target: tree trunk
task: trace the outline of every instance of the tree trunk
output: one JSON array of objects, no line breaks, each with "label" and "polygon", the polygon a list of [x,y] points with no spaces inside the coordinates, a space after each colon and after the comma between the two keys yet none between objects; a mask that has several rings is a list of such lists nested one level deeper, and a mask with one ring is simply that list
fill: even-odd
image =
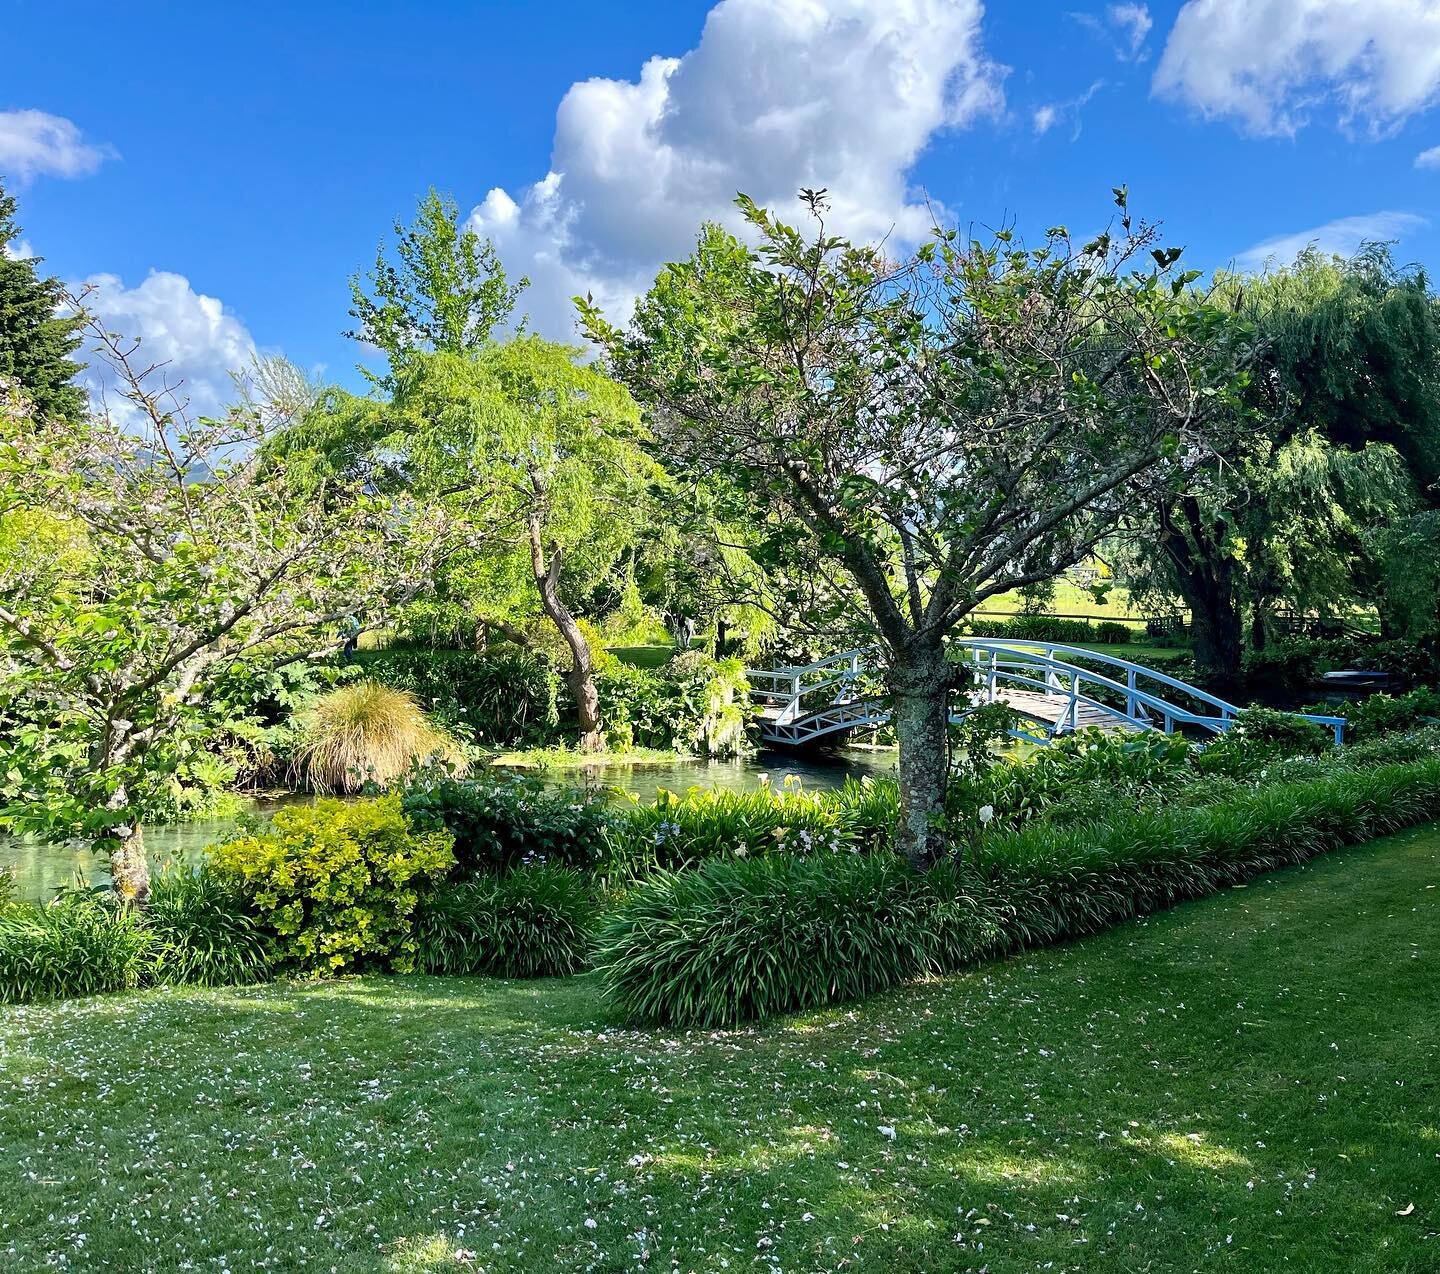
[{"label": "tree trunk", "polygon": [[1162,547],[1172,567],[1176,588],[1191,611],[1196,666],[1202,684],[1222,694],[1233,692],[1239,687],[1243,653],[1243,623],[1239,599],[1239,566],[1228,542],[1228,526],[1222,516],[1207,517],[1196,499],[1182,496],[1176,508],[1162,506],[1160,517]]},{"label": "tree trunk", "polygon": [[1220,694],[1229,694],[1239,689],[1243,656],[1243,626],[1241,614],[1233,598],[1207,591],[1185,598],[1191,609],[1196,668],[1204,685]]},{"label": "tree trunk", "polygon": [[892,702],[892,718],[899,749],[900,813],[897,844],[908,861],[918,870],[928,868],[945,850],[937,819],[943,812],[948,773],[949,684],[951,671],[938,638],[922,640],[894,653],[888,679]]},{"label": "tree trunk", "polygon": [[603,749],[604,739],[591,653],[587,639],[560,597],[558,585],[563,551],[556,545],[551,545],[549,562],[547,567],[538,516],[532,515],[529,521],[529,533],[533,570],[543,609],[561,633],[571,654],[571,666],[566,675],[567,684],[576,703],[579,731],[579,746],[582,751],[593,752]]},{"label": "tree trunk", "polygon": [[148,903],[150,890],[150,878],[142,831],[138,823],[113,829],[109,838],[109,859],[112,887],[121,900],[143,909]]}]

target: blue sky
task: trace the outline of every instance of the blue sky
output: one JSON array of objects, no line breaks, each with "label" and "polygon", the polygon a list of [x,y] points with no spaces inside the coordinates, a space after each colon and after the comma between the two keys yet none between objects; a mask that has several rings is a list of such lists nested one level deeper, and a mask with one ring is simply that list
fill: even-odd
[{"label": "blue sky", "polygon": [[67,281],[97,281],[96,307],[185,374],[199,403],[223,394],[223,369],[258,346],[353,384],[357,348],[345,339],[348,275],[370,263],[379,237],[430,184],[450,192],[533,286],[525,301],[542,331],[566,335],[569,295],[587,289],[620,310],[666,257],[683,252],[701,218],[723,216],[735,187],[779,203],[802,184],[830,187],[843,228],[905,240],[922,233],[926,197],[956,221],[1093,229],[1108,216],[1110,186],[1127,182],[1137,212],[1161,220],[1196,268],[1260,261],[1272,242],[1285,257],[1312,235],[1341,251],[1368,237],[1399,238],[1402,259],[1433,265],[1440,256],[1440,148],[1440,54],[1440,6],[1428,0],[1159,0],[1150,4],[979,0],[725,0],[721,3],[381,3],[132,4],[0,0],[0,25],[12,50],[0,79],[0,173],[20,200],[25,242]]}]

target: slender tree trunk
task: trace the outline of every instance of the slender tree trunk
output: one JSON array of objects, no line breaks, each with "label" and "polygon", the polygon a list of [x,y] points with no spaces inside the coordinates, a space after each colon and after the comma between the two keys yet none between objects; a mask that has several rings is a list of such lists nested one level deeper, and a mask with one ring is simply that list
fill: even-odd
[{"label": "slender tree trunk", "polygon": [[[150,878],[142,831],[138,823],[130,823],[112,828],[106,841],[113,889],[122,900],[142,908],[149,902]],[[109,809],[123,809],[128,803],[128,791],[122,786],[113,793],[107,803]]]},{"label": "slender tree trunk", "polygon": [[943,812],[948,775],[949,684],[950,671],[940,639],[926,637],[894,653],[888,679],[892,700],[892,718],[899,749],[900,814],[898,832],[899,849],[916,869],[928,868],[944,851],[942,836],[935,823]]},{"label": "slender tree trunk", "polygon": [[141,908],[148,904],[150,889],[150,877],[142,830],[137,824],[129,828],[116,830],[126,833],[112,838],[109,856],[112,885],[116,893],[121,899]]},{"label": "slender tree trunk", "polygon": [[592,657],[588,641],[559,595],[559,579],[563,551],[552,543],[547,566],[539,515],[531,515],[528,527],[534,576],[543,608],[562,635],[571,654],[571,666],[566,675],[567,684],[576,703],[580,738],[579,744],[581,751],[599,751],[605,745]]}]

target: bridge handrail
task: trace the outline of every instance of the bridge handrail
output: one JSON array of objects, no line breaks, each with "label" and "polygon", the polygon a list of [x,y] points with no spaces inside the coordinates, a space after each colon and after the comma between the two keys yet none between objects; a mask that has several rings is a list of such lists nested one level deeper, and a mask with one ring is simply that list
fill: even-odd
[{"label": "bridge handrail", "polygon": [[[1195,724],[1218,722],[1223,731],[1243,709],[1208,692],[1153,669],[1117,657],[1062,643],[1034,642],[1014,642],[1003,639],[977,638],[960,638],[956,644],[972,650],[1006,654],[1037,663],[1042,658],[1033,654],[1034,647],[1048,652],[1063,651],[1089,660],[1102,662],[1157,682],[1220,710],[1218,717],[1209,717],[1150,695],[1129,683],[1121,684],[1100,674],[1054,659],[1052,654],[1043,657],[1053,663],[1055,671],[1071,671],[1146,702],[1147,706],[1158,706],[1162,712],[1168,712],[1178,721],[1182,719]],[[1347,718],[1321,714],[1293,713],[1331,731],[1337,743],[1342,741]]]},{"label": "bridge handrail", "polygon": [[[1006,638],[957,638],[952,646],[971,652],[970,666],[980,675],[990,674],[1036,687],[1048,695],[1080,700],[1124,721],[1137,722],[1136,705],[1161,716],[1168,728],[1174,724],[1198,725],[1224,733],[1243,709],[1234,704],[1167,674],[1113,655],[1063,643],[1015,641]],[[833,655],[808,664],[771,669],[747,669],[747,677],[775,682],[773,689],[753,688],[753,697],[774,696],[789,689],[788,701],[779,719],[787,723],[803,716],[802,701],[811,695],[856,681],[874,648],[861,648]],[[1123,711],[1079,691],[1082,679],[1125,695],[1127,708]],[[1214,715],[1184,706],[1136,684],[1142,678],[1216,710]],[[1338,742],[1342,741],[1346,718],[1313,714],[1293,714],[1328,728]],[[1070,677],[1070,689],[1023,675],[1019,669],[1039,669]],[[1059,654],[1125,671],[1124,682],[1069,660],[1055,657]],[[802,685],[805,676],[843,666],[846,670],[809,685]]]},{"label": "bridge handrail", "polygon": [[1076,689],[1064,690],[1049,683],[1013,670],[1013,668],[1042,668],[1052,671],[1070,672],[1093,683],[1116,690],[1143,706],[1174,722],[1197,724],[1215,724],[1223,730],[1233,718],[1221,716],[1208,716],[1143,691],[1059,661],[1051,660],[1032,662],[1027,660],[1011,666],[997,662],[992,665],[997,675],[1011,682],[1018,682],[1035,687],[1050,696],[1077,699],[1120,719],[1133,722],[1136,718],[1123,710],[1081,693]]},{"label": "bridge handrail", "polygon": [[1061,651],[1094,662],[1102,662],[1137,674],[1179,691],[1221,710],[1222,715],[1234,716],[1242,710],[1238,706],[1199,688],[1151,668],[1114,656],[1063,643],[1010,641],[1003,639],[979,638],[959,638],[955,644],[971,650],[1001,650],[1007,653],[1019,654],[1029,647],[1037,647],[1047,652]]}]

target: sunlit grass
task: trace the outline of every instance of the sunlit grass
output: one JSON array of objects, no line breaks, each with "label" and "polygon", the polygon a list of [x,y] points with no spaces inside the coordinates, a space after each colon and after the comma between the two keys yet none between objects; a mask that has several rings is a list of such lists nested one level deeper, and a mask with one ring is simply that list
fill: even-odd
[{"label": "sunlit grass", "polygon": [[1440,1266],[1440,952],[1440,830],[1428,829],[1345,851],[1093,938],[825,1011],[734,1032],[632,1031],[604,1017],[589,977],[528,983],[416,977],[233,989],[153,991],[0,1012],[0,1268],[412,1271],[686,1270],[1033,1271],[1432,1271]]}]

